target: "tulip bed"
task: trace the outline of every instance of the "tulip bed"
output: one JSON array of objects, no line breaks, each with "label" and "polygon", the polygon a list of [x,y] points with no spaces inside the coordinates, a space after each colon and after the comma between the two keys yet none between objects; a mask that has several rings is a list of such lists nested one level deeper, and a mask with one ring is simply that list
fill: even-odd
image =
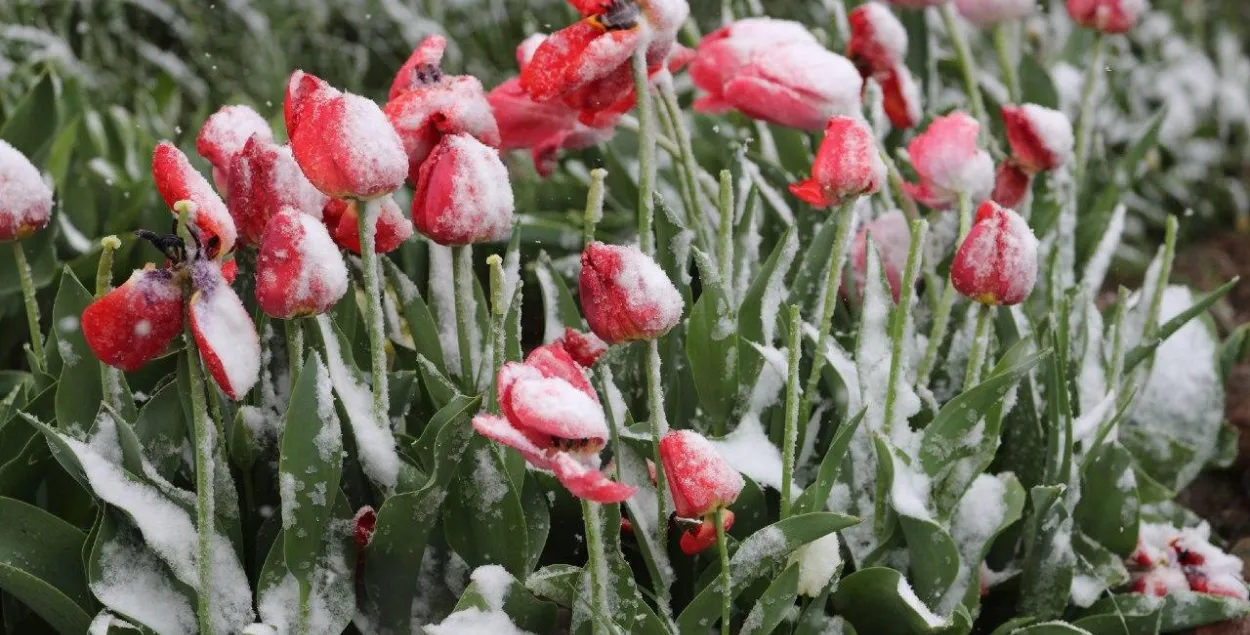
[{"label": "tulip bed", "polygon": [[[222,96],[151,45],[139,57],[160,61],[167,80],[137,93],[134,111],[92,103],[99,88],[69,62],[109,41],[86,29],[37,77],[0,84],[0,129],[0,238],[13,253],[0,266],[6,368],[0,375],[0,627],[5,633],[308,634],[712,633],[1017,635],[1170,633],[1231,623],[1250,612],[1242,564],[1175,495],[1204,469],[1236,459],[1237,433],[1223,422],[1224,378],[1250,348],[1250,326],[1221,337],[1208,313],[1238,282],[1200,294],[1173,278],[1183,228],[1249,217],[1203,186],[1233,165],[1250,132],[1249,60],[1224,45],[1216,72],[1203,34],[1187,33],[1140,0],[909,0],[688,6],[685,0],[572,0],[528,7],[483,34],[472,2],[425,7],[446,25],[401,59],[370,49],[367,72],[321,73],[353,40],[316,58],[317,74],[283,66],[284,86],[243,100]],[[1151,93],[1148,84],[1184,76],[1189,95]],[[14,41],[41,41],[31,27],[3,32]]]}]

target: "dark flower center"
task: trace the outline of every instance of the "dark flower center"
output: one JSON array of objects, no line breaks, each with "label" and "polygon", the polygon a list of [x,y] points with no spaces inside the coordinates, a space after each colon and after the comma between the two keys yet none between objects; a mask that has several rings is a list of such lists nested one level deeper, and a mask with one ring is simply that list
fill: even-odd
[{"label": "dark flower center", "polygon": [[640,9],[638,4],[632,0],[612,0],[606,7],[603,13],[590,17],[590,21],[606,31],[623,30],[633,29],[637,26],[640,15]]}]

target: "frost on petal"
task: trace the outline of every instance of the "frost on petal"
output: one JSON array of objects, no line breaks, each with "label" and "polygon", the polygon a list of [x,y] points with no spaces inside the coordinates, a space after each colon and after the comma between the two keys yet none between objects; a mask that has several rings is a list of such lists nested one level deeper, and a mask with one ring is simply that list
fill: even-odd
[{"label": "frost on petal", "polygon": [[535,349],[526,357],[525,366],[537,370],[544,377],[562,379],[585,394],[597,403],[599,399],[580,365],[565,348],[554,343],[549,345],[541,346]]},{"label": "frost on petal", "polygon": [[[214,175],[228,173],[231,161],[235,155],[241,151],[249,139],[255,136],[264,141],[273,141],[273,133],[267,121],[253,109],[244,105],[225,105],[210,115],[201,128],[197,137],[196,146],[197,153],[209,161],[214,166]],[[224,191],[228,189],[228,183],[217,182],[218,188]]]},{"label": "frost on petal", "polygon": [[329,198],[314,187],[307,179],[294,159],[289,145],[279,146],[255,136],[246,142],[230,163],[230,181],[232,185],[228,193],[227,202],[230,213],[235,222],[242,240],[249,244],[258,244],[270,219],[286,206],[320,219]]},{"label": "frost on petal", "polygon": [[506,168],[498,156],[498,151],[465,134],[444,136],[421,168],[412,207],[412,217],[418,231],[439,244],[451,246],[494,241],[505,237],[511,232],[513,212],[513,192]]},{"label": "frost on petal", "polygon": [[945,207],[955,202],[959,194],[965,195],[974,202],[985,199],[992,191],[994,180],[994,164],[989,154],[977,146],[979,127],[977,121],[965,113],[957,111],[949,115],[935,119],[926,130],[908,144],[908,153],[920,180],[920,186],[928,191],[931,206]]},{"label": "frost on petal", "polygon": [[451,134],[467,134],[490,146],[500,146],[500,132],[493,112],[479,80],[470,76],[444,76],[436,81],[404,93],[387,103],[383,109],[402,141],[409,160],[409,179],[415,183],[420,167],[434,147],[443,136]]},{"label": "frost on petal", "polygon": [[46,226],[49,221],[53,204],[53,194],[33,164],[20,152],[4,141],[0,139],[0,241],[21,239]]},{"label": "frost on petal", "polygon": [[908,38],[905,28],[892,11],[878,2],[867,2],[854,9],[848,16],[851,35],[848,45],[848,57],[854,61],[865,77],[885,73],[895,66],[904,62],[908,46]]},{"label": "frost on petal", "polygon": [[150,360],[162,353],[183,328],[182,288],[169,269],[155,269],[152,265],[142,270],[136,270],[126,282],[95,301],[85,309],[81,317],[81,326],[84,338],[95,355],[104,363],[131,372],[136,371]]},{"label": "frost on petal", "polygon": [[582,269],[579,280],[580,301],[589,326],[598,337],[609,343],[656,338],[671,330],[680,320],[684,310],[684,300],[670,279],[654,260],[633,246],[617,246],[594,242],[587,247],[582,256]]},{"label": "frost on petal", "polygon": [[340,254],[323,225],[317,219],[290,208],[286,208],[269,222],[260,247],[256,268],[256,298],[262,309],[272,317],[287,318],[307,316],[327,312],[345,294],[348,287],[347,269]]},{"label": "frost on petal", "polygon": [[405,62],[397,72],[389,92],[388,99],[393,100],[407,91],[420,87],[425,84],[431,72],[440,68],[447,44],[446,38],[438,34],[433,34],[428,36],[418,44]]},{"label": "frost on petal", "polygon": [[1074,149],[1074,135],[1071,122],[1062,112],[1033,104],[1025,104],[1019,107],[1002,106],[1002,114],[1006,133],[1014,158],[1023,168],[1032,173],[1053,170],[1069,160]]},{"label": "frost on petal", "polygon": [[511,410],[514,415],[514,424],[560,439],[596,441],[600,444],[609,436],[604,411],[600,404],[564,379],[544,377],[540,379],[525,379],[515,382],[509,393]]},{"label": "frost on petal", "polygon": [[741,19],[704,37],[700,42],[689,68],[690,75],[697,87],[710,94],[702,99],[706,103],[723,101],[724,85],[738,74],[742,67],[754,61],[757,56],[766,55],[779,45],[799,43],[817,44],[815,39],[802,23],[765,17]]},{"label": "frost on petal", "polygon": [[225,280],[218,265],[210,261],[196,261],[192,273],[195,290],[190,303],[190,320],[193,334],[207,369],[228,397],[237,400],[244,396],[258,379],[261,356],[259,338],[250,314]]},{"label": "frost on petal", "polygon": [[831,116],[859,113],[862,81],[859,73],[850,61],[817,45],[807,44],[791,44],[780,47],[743,68],[724,88],[725,99],[731,105],[750,117],[804,130],[820,130]]},{"label": "frost on petal", "polygon": [[[358,255],[360,254],[360,238],[358,218],[359,205],[356,201],[341,199],[330,199],[323,209],[323,221],[337,245]],[[415,232],[413,225],[392,197],[388,195],[380,200],[381,207],[375,226],[374,247],[375,253],[389,253],[413,236]]]},{"label": "frost on petal", "polygon": [[745,485],[742,477],[705,437],[691,430],[674,430],[667,433],[660,442],[660,455],[664,465],[666,478],[671,491],[677,515],[686,518],[698,518],[708,515],[717,509],[732,505]]},{"label": "frost on petal", "polygon": [[566,327],[564,336],[554,343],[560,347],[578,364],[583,367],[590,368],[608,349],[608,345],[593,333],[579,331],[570,327]]},{"label": "frost on petal", "polygon": [[236,228],[225,204],[202,175],[194,169],[184,153],[168,141],[161,141],[153,151],[152,169],[156,187],[167,205],[172,210],[179,201],[188,200],[196,205],[194,223],[200,233],[200,241],[205,242],[215,237],[219,240],[218,253],[227,253],[232,250],[236,239]]},{"label": "frost on petal", "polygon": [[1037,249],[1038,242],[1029,226],[1018,214],[987,200],[980,206],[975,223],[957,252],[951,266],[951,281],[960,293],[981,303],[1011,305],[1020,303],[1031,293],[1038,274]]},{"label": "frost on petal", "polygon": [[474,417],[472,424],[476,432],[482,436],[517,450],[524,456],[529,463],[541,469],[552,469],[552,464],[544,450],[535,445],[525,434],[515,428],[506,418],[495,415],[481,414]]},{"label": "frost on petal", "polygon": [[637,491],[634,487],[608,479],[599,469],[589,466],[574,458],[568,452],[558,452],[554,454],[552,468],[558,481],[563,485],[575,496],[604,504],[619,503],[628,499]]},{"label": "frost on petal", "polygon": [[791,186],[792,193],[814,206],[825,207],[842,204],[861,195],[875,193],[886,181],[886,168],[879,154],[876,142],[871,132],[861,120],[846,116],[834,116],[826,123],[824,136],[811,170],[811,179]]}]

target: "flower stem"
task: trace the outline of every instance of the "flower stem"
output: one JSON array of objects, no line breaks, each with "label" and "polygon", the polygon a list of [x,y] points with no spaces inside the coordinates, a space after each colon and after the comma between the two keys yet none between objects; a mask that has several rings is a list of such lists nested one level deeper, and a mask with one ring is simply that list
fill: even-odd
[{"label": "flower stem", "polygon": [[896,405],[899,380],[903,370],[905,334],[910,314],[913,292],[919,275],[925,237],[929,224],[921,218],[910,222],[910,240],[908,254],[899,293],[899,303],[894,313],[891,329],[891,356],[883,417],[883,427],[886,434],[890,434]]},{"label": "flower stem", "polygon": [[895,162],[883,145],[878,142],[878,152],[887,169],[888,179],[892,188],[896,191],[902,210],[909,221],[920,218],[919,211],[914,200],[904,187],[904,180]]},{"label": "flower stem", "polygon": [[1074,187],[1076,192],[1080,191],[1085,179],[1091,134],[1095,116],[1093,99],[1096,91],[1099,76],[1103,68],[1102,58],[1104,45],[1104,38],[1100,30],[1094,36],[1093,48],[1088,57],[1088,64],[1081,95],[1079,116],[1075,133],[1075,154],[1073,163]]},{"label": "flower stem", "polygon": [[1112,325],[1113,330],[1112,339],[1112,355],[1107,377],[1107,386],[1118,388],[1123,373],[1125,346],[1125,341],[1123,332],[1130,291],[1122,285],[1118,287],[1116,305]]},{"label": "flower stem", "polygon": [[993,41],[998,59],[1008,91],[1009,97],[1012,103],[1020,103],[1022,99],[1022,93],[1016,64],[1012,61],[1011,48],[1011,40],[1012,36],[1011,29],[1015,29],[1015,23],[1003,22],[995,26],[993,30]]},{"label": "flower stem", "polygon": [[679,151],[679,164],[684,175],[683,184],[684,194],[686,199],[687,219],[694,234],[702,242],[706,241],[703,213],[699,198],[698,169],[692,147],[691,138],[673,85],[671,73],[661,73],[658,81],[659,93],[672,125]]},{"label": "flower stem", "polygon": [[654,339],[647,342],[646,370],[648,399],[650,408],[649,420],[654,464],[656,472],[657,506],[658,513],[657,534],[657,545],[662,549],[667,548],[668,543],[667,538],[668,512],[666,507],[667,485],[664,466],[660,454],[660,440],[667,431],[668,427],[665,410],[661,377],[661,360],[659,352],[659,341]]},{"label": "flower stem", "polygon": [[785,416],[782,449],[783,453],[782,464],[780,510],[780,520],[790,517],[792,504],[791,495],[798,428],[800,389],[799,367],[802,354],[801,312],[798,304],[791,304],[789,310],[789,320],[788,367],[785,402]]},{"label": "flower stem", "polygon": [[35,370],[42,371],[45,365],[45,356],[40,324],[40,317],[32,275],[21,241],[12,241],[12,247],[20,281],[26,312],[31,341],[32,356],[37,367]]},{"label": "flower stem", "polygon": [[583,247],[587,246],[594,241],[597,224],[602,220],[605,195],[605,181],[608,171],[602,168],[596,168],[590,171],[591,182],[588,190],[583,222]]},{"label": "flower stem", "polygon": [[605,626],[611,614],[611,609],[607,603],[607,591],[608,577],[606,556],[604,549],[599,504],[584,498],[581,501],[584,519],[588,560],[587,566],[590,571],[591,586],[592,626],[593,632],[597,635],[610,633],[610,629]]},{"label": "flower stem", "polygon": [[292,318],[283,321],[287,343],[288,359],[291,370],[291,383],[294,384],[303,368],[304,344],[304,335],[301,318]]},{"label": "flower stem", "polygon": [[716,508],[713,520],[716,526],[717,541],[721,570],[722,597],[721,612],[721,635],[729,635],[731,627],[732,595],[732,581],[729,566],[729,558],[727,541],[723,521],[723,512],[722,508]]},{"label": "flower stem", "polygon": [[965,87],[974,116],[980,124],[980,135],[983,140],[987,138],[989,133],[989,121],[977,78],[977,68],[966,41],[958,26],[954,10],[953,3],[947,2],[942,5],[939,10],[945,27],[955,53]]},{"label": "flower stem", "polygon": [[[955,290],[953,284],[948,278],[934,314],[934,318],[925,354],[917,371],[917,385],[926,385],[936,359],[937,352],[946,335],[951,311],[955,300]],[[957,250],[970,229],[971,223],[971,203],[967,194],[959,194],[959,234],[955,244]]]},{"label": "flower stem", "polygon": [[733,235],[734,205],[732,173],[728,170],[721,170],[719,177],[719,198],[718,258],[722,283],[726,289],[730,289],[733,279]]},{"label": "flower stem", "polygon": [[809,376],[804,389],[799,414],[800,420],[807,420],[810,416],[813,400],[818,389],[832,322],[836,309],[849,241],[849,233],[854,223],[854,201],[840,206],[834,213],[833,222],[836,223],[834,243],[826,276],[824,296],[815,351]]},{"label": "flower stem", "polygon": [[989,325],[994,311],[989,307],[975,302],[971,309],[976,312],[976,323],[962,390],[966,391],[980,382],[982,372],[988,347]]},{"label": "flower stem", "polygon": [[652,227],[654,216],[654,200],[652,193],[655,189],[656,170],[655,159],[655,126],[652,97],[649,88],[645,47],[641,47],[633,55],[633,71],[639,123],[639,141],[638,218],[639,238],[641,250],[648,255],[653,255],[655,247]]},{"label": "flower stem", "polygon": [[[488,257],[491,310],[491,331],[493,350],[493,368],[490,376],[493,383],[506,357],[506,333],[505,322],[509,306],[509,299],[505,297],[506,293],[506,284],[502,258],[497,254],[493,254]],[[491,390],[489,398],[489,408],[491,412],[499,412],[496,390]]]},{"label": "flower stem", "polygon": [[[101,298],[111,290],[112,284],[112,272],[115,250],[121,246],[120,240],[114,235],[110,235],[101,239],[101,252],[97,270],[95,298]],[[114,389],[120,382],[120,370],[100,362],[103,402],[120,411],[121,405],[116,398],[117,393]]]},{"label": "flower stem", "polygon": [[475,382],[470,335],[471,321],[474,317],[469,315],[468,302],[473,293],[472,280],[472,261],[471,246],[452,246],[454,298],[454,305],[457,328],[457,336],[461,366],[461,379],[467,390],[473,391]]},{"label": "flower stem", "polygon": [[364,213],[358,215],[358,229],[361,246],[361,261],[364,272],[366,330],[368,334],[370,346],[373,415],[376,425],[383,429],[389,429],[389,399],[385,347],[385,335],[382,322],[381,291],[378,256],[375,251],[375,237],[376,224],[382,208],[381,198],[363,202]]}]

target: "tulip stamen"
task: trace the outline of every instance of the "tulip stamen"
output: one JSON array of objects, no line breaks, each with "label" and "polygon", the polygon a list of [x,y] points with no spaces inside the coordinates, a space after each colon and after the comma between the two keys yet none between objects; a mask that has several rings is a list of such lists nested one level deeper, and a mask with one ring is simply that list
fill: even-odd
[{"label": "tulip stamen", "polygon": [[[134,231],[134,235],[151,243],[171,261],[176,264],[187,261],[187,250],[184,241],[175,234],[160,234],[144,229],[139,229]],[[192,233],[193,238],[196,233]],[[199,247],[197,238],[197,248]]]},{"label": "tulip stamen", "polygon": [[414,70],[412,76],[412,82],[413,86],[424,86],[439,83],[443,78],[443,73],[440,65],[431,63],[418,65]]},{"label": "tulip stamen", "polygon": [[637,27],[640,15],[639,5],[631,0],[612,0],[606,7],[603,13],[589,17],[589,21],[605,31],[626,30],[632,29]]}]

